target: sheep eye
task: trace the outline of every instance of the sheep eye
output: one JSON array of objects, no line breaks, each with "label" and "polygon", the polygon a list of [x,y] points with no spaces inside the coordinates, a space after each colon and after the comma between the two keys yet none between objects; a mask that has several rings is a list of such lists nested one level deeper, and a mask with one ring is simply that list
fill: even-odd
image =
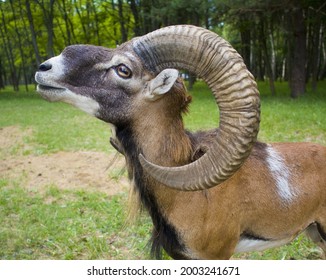
[{"label": "sheep eye", "polygon": [[115,69],[117,74],[122,78],[126,79],[131,78],[132,74],[131,70],[126,66],[123,64],[118,65]]}]

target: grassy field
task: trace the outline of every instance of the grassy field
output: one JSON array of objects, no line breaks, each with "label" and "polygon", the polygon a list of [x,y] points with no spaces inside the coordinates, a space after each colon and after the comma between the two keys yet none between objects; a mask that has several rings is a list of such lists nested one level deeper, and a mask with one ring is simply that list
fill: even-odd
[{"label": "grassy field", "polygon": [[[63,187],[54,181],[44,181],[42,185],[37,187],[31,183],[27,186],[30,175],[27,168],[20,163],[31,164],[32,159],[45,159],[60,152],[73,153],[84,151],[103,154],[109,156],[116,152],[109,145],[110,132],[108,125],[65,104],[44,102],[34,91],[14,93],[9,90],[1,90],[0,96],[0,259],[149,259],[147,244],[151,229],[151,222],[145,214],[132,225],[126,223],[127,191],[124,190],[113,195],[96,188],[69,188],[69,184]],[[268,85],[262,82],[259,86],[262,100],[262,112],[259,139],[266,142],[289,141],[310,141],[326,145],[326,83],[321,83],[318,93],[309,92],[301,98],[294,100],[289,99],[287,84],[277,83],[278,97],[271,97],[268,92]],[[204,129],[214,127],[218,124],[218,116],[212,96],[203,84],[197,83],[192,94],[194,99],[190,109],[190,114],[185,117],[186,126],[191,130]],[[313,244],[302,235],[289,245],[263,252],[237,255],[234,258],[249,259],[319,259],[319,252]],[[110,167],[106,172],[108,182],[118,185],[125,174],[124,169],[114,170]],[[7,162],[17,162],[8,168]],[[69,168],[75,168],[73,162]]]}]

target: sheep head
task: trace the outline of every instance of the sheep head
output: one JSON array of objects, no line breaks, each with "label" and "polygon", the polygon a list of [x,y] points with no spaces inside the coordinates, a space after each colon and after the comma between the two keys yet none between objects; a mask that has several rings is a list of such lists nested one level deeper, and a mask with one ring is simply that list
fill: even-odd
[{"label": "sheep head", "polygon": [[177,69],[184,69],[194,73],[205,81],[211,89],[220,110],[220,120],[218,136],[205,155],[188,165],[177,167],[162,167],[148,161],[140,154],[139,159],[144,169],[158,181],[168,186],[182,190],[197,190],[209,188],[217,185],[233,175],[248,156],[256,139],[259,127],[260,109],[259,96],[256,84],[251,74],[245,66],[241,57],[228,43],[213,32],[194,26],[172,26],[158,30],[144,36],[136,38],[114,49],[85,45],[68,46],[59,56],[52,58],[41,64],[35,78],[38,83],[38,91],[42,96],[50,101],[63,101],[71,104],[107,122],[117,126],[132,122],[134,101],[138,98],[147,102],[157,102],[166,96],[176,82],[178,75]]},{"label": "sheep head", "polygon": [[131,102],[137,93],[141,93],[146,99],[154,101],[170,90],[178,76],[178,71],[174,69],[165,69],[160,74],[155,77],[147,72],[137,58],[127,51],[121,52],[101,47],[86,45],[73,45],[68,47],[58,56],[52,58],[41,64],[35,78],[39,85],[37,89],[40,94],[46,99],[50,101],[61,101],[72,104],[78,108],[107,122],[116,125],[130,122]]}]

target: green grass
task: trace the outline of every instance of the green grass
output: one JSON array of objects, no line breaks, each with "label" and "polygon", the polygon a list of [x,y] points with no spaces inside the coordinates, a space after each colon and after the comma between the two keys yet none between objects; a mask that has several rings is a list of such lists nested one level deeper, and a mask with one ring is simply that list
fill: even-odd
[{"label": "green grass", "polygon": [[[133,226],[125,225],[127,194],[111,196],[102,193],[83,190],[61,190],[55,185],[45,186],[42,192],[25,187],[23,179],[12,179],[0,173],[0,259],[149,259],[148,250],[146,246],[151,230],[151,224],[147,216],[143,217]],[[27,93],[23,91],[16,93],[4,89],[0,94],[0,128],[17,125],[23,131],[29,131],[23,138],[23,142],[8,152],[11,157],[54,153],[60,151],[91,151],[112,152],[109,142],[110,133],[108,125],[77,110],[66,104],[46,102],[33,92]],[[304,96],[296,100],[290,100],[286,84],[277,83],[278,97],[271,97],[268,91],[268,85],[260,82],[262,105],[261,124],[259,139],[263,141],[311,141],[326,145],[326,83],[321,83],[318,93],[309,92]],[[189,115],[185,116],[186,127],[192,130],[214,128],[218,122],[218,115],[214,101],[208,89],[201,83],[197,83],[192,94],[193,100]],[[318,258],[316,247],[304,237],[300,237],[290,245],[264,252],[236,255],[235,258],[256,259],[313,259]],[[8,155],[6,150],[0,160],[5,160]],[[16,173],[21,173],[23,178],[23,171],[18,169]]]},{"label": "green grass", "polygon": [[94,193],[82,191],[63,191],[54,186],[48,186],[43,194],[27,190],[17,184],[14,188],[9,186],[3,179],[0,186],[0,225],[0,259],[127,259],[131,258],[136,259],[148,258],[146,247],[147,234],[150,229],[150,223],[144,223],[144,217],[137,224],[132,226],[125,224],[125,195],[109,197],[101,193]]},{"label": "green grass", "polygon": [[[260,129],[258,139],[264,142],[281,142],[310,141],[326,145],[326,82],[320,82],[319,90],[315,93],[309,91],[303,96],[294,100],[289,97],[289,91],[286,83],[276,83],[276,89],[278,93],[277,97],[272,97],[269,92],[268,84],[264,82],[258,82],[261,98],[261,118]],[[218,124],[218,111],[211,93],[203,83],[196,83],[192,94],[194,102],[190,105],[190,113],[185,118],[186,126],[191,130],[215,128]]]}]

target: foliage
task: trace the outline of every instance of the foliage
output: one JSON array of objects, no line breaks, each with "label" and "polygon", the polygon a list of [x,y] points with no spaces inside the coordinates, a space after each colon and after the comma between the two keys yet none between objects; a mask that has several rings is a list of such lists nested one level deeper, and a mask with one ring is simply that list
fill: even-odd
[{"label": "foliage", "polygon": [[[122,35],[119,20],[125,21],[125,30],[129,30],[132,25],[132,18],[129,16],[120,17],[118,6],[113,0],[112,2],[91,0],[75,0],[71,1],[59,0],[39,0],[29,1],[21,0],[15,1],[11,0],[9,1],[0,1],[0,17],[1,21],[0,34],[0,39],[1,45],[5,47],[0,49],[0,88],[7,84],[16,84],[17,91],[17,82],[25,80],[26,85],[32,83],[35,70],[41,62],[50,57],[61,52],[66,45],[75,44],[92,44],[103,45],[109,47],[114,47],[121,42]],[[125,14],[129,14],[128,6],[125,2],[121,8],[124,9]],[[132,32],[128,32],[130,38]],[[27,77],[22,77],[24,73]]]},{"label": "foliage", "polygon": [[325,14],[326,4],[322,1],[282,1],[278,0],[266,1],[243,1],[234,0],[230,1],[216,1],[222,9],[222,13],[218,15],[223,18],[223,24],[228,28],[223,30],[223,35],[227,38],[242,55],[247,66],[258,80],[268,79],[270,83],[271,92],[274,96],[277,92],[274,86],[274,80],[288,80],[291,88],[291,97],[297,97],[306,91],[306,82],[312,79],[312,87],[316,90],[317,82],[325,77],[325,57],[323,53],[325,46],[325,35],[323,30],[325,25]]},{"label": "foliage", "polygon": [[[113,47],[135,36],[139,36],[161,27],[174,24],[191,24],[204,27],[217,32],[230,41],[243,57],[248,67],[258,80],[269,80],[272,94],[277,93],[273,84],[275,80],[286,80],[295,85],[300,84],[299,89],[293,88],[292,96],[296,97],[305,91],[305,82],[312,80],[312,88],[316,89],[318,81],[324,79],[326,75],[325,39],[326,7],[324,1],[288,1],[274,0],[270,1],[252,0],[248,1],[230,0],[175,0],[171,1],[155,0],[114,0],[110,1],[88,0],[32,0],[2,0],[0,4],[0,66],[0,89],[9,84],[17,91],[19,84],[24,83],[28,89],[27,85],[32,83],[35,71],[40,63],[46,59],[61,52],[65,46],[72,44],[92,44]],[[297,28],[299,22],[298,18],[303,19],[303,25]],[[295,41],[299,35],[301,41]]]}]

